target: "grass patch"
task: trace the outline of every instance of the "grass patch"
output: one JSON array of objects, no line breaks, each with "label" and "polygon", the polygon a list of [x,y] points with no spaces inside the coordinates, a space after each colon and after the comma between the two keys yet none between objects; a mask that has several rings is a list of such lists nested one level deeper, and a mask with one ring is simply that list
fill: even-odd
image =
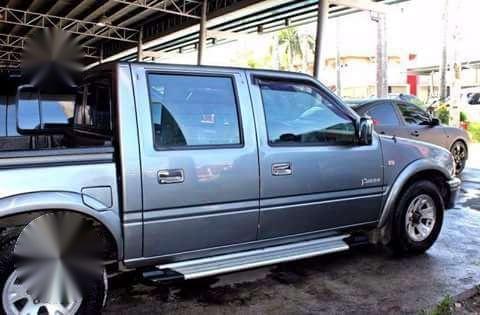
[{"label": "grass patch", "polygon": [[472,139],[475,142],[480,142],[480,123],[476,122],[477,123],[469,123],[468,127],[468,131],[470,132]]},{"label": "grass patch", "polygon": [[448,295],[443,298],[441,302],[436,305],[432,310],[428,311],[423,311],[419,314],[424,315],[452,315],[454,310],[455,303],[452,297]]}]

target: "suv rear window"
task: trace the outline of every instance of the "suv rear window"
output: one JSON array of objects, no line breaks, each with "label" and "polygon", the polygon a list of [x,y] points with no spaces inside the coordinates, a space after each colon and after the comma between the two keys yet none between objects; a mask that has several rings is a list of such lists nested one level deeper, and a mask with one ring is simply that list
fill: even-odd
[{"label": "suv rear window", "polygon": [[155,148],[207,146],[236,145],[241,144],[238,112],[233,83],[231,77],[199,76],[148,74],[151,113],[154,132],[154,140]]}]

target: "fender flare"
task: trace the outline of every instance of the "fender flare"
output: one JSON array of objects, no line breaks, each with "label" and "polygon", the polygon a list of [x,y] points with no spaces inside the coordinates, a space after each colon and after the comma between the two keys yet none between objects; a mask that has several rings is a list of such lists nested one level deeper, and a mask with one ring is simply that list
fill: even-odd
[{"label": "fender flare", "polygon": [[425,171],[437,171],[444,175],[447,179],[451,179],[451,174],[449,174],[447,170],[433,161],[428,159],[421,159],[413,162],[403,169],[400,173],[396,178],[390,189],[385,202],[383,206],[380,218],[378,225],[378,229],[384,227],[387,223],[394,209],[395,202],[397,201],[401,192],[405,185],[412,177],[420,172]]},{"label": "fender flare", "polygon": [[114,209],[110,209],[97,200],[89,196],[75,192],[53,191],[47,191],[43,192],[39,192],[25,193],[11,196],[0,199],[0,218],[20,214],[51,209],[77,212],[92,218],[101,223],[109,232],[113,238],[116,244],[118,257],[119,262],[123,257],[123,241],[120,217],[118,213]]}]

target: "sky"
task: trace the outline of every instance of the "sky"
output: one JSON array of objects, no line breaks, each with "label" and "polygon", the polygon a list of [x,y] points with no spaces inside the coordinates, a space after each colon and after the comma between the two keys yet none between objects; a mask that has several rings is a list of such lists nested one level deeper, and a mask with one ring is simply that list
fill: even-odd
[{"label": "sky", "polygon": [[[416,66],[426,66],[439,64],[441,51],[444,0],[413,0],[392,6],[387,18],[387,47],[389,55],[406,55],[410,53],[417,54]],[[455,53],[461,61],[480,60],[480,0],[449,0],[449,48],[448,58],[453,61]],[[369,11],[328,20],[325,44],[327,57],[335,55],[336,43],[336,36],[339,36],[339,44],[341,53],[346,54],[375,55],[376,39],[376,23],[372,21]],[[206,55],[206,64],[221,65],[235,65],[235,58],[239,53],[251,51],[250,53],[261,55],[268,53],[272,36],[268,35],[253,35],[245,37],[238,41],[208,49]],[[163,58],[161,62],[190,63],[195,63],[195,53],[183,53],[185,54]],[[300,32],[315,35],[316,24],[310,24],[300,28]],[[454,41],[454,34],[458,35]]]}]

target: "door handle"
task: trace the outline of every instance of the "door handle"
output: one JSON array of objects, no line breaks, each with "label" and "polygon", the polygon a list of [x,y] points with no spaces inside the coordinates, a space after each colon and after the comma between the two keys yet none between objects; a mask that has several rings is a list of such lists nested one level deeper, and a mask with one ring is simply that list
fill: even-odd
[{"label": "door handle", "polygon": [[418,137],[420,135],[419,131],[415,130],[416,131],[412,131],[410,134],[413,136]]},{"label": "door handle", "polygon": [[158,182],[161,184],[169,184],[180,183],[184,182],[184,173],[183,169],[170,169],[166,170],[161,170],[157,172]]},{"label": "door handle", "polygon": [[289,162],[285,163],[276,163],[272,165],[272,175],[276,176],[280,176],[291,175],[292,173],[291,163]]}]

